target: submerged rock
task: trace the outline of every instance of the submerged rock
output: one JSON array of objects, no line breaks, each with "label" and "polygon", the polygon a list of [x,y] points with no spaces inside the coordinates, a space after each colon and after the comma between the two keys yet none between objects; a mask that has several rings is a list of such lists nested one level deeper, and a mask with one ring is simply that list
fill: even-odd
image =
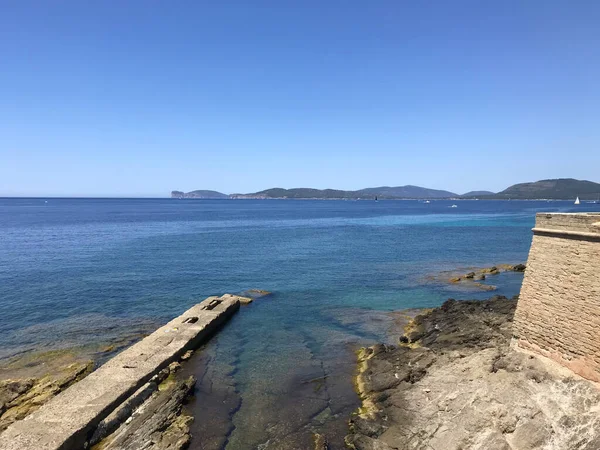
[{"label": "submerged rock", "polygon": [[263,297],[268,296],[272,294],[271,292],[265,290],[255,289],[250,289],[243,292],[238,295],[226,294],[222,297],[237,298],[241,304],[246,305],[252,303],[256,299]]},{"label": "submerged rock", "polygon": [[503,264],[503,265],[480,268],[473,269],[465,273],[461,273],[458,271],[449,271],[427,277],[429,280],[436,281],[448,282],[452,284],[459,284],[465,287],[476,287],[476,288],[488,291],[493,291],[498,288],[494,285],[482,283],[485,280],[490,276],[497,275],[504,272],[524,272],[525,268],[524,264],[511,265]]},{"label": "submerged rock", "polygon": [[250,289],[244,292],[240,295],[243,295],[256,298],[259,297],[267,296],[273,294],[269,291],[260,289]]},{"label": "submerged rock", "polygon": [[500,272],[498,268],[496,266],[492,266],[492,267],[482,269],[482,271],[483,273],[496,274]]}]

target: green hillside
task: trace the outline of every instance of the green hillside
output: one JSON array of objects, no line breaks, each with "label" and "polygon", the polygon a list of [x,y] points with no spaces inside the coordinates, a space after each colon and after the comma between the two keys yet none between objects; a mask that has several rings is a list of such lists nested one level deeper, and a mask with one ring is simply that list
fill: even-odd
[{"label": "green hillside", "polygon": [[582,200],[597,200],[600,195],[600,184],[589,181],[568,178],[566,179],[551,179],[534,182],[516,184],[499,193],[494,195],[493,198],[504,199],[545,199],[568,200],[578,197]]},{"label": "green hillside", "polygon": [[406,186],[390,187],[386,186],[373,188],[369,188],[353,191],[330,189],[295,188],[291,189],[273,188],[250,194],[233,194],[232,197],[237,198],[279,198],[302,199],[399,199],[407,198],[418,199],[448,198],[457,197],[457,194],[447,191],[437,190],[408,185]]},{"label": "green hillside", "polygon": [[483,191],[470,191],[461,195],[460,197],[465,198],[490,197],[489,196],[495,195],[494,192],[481,190]]}]

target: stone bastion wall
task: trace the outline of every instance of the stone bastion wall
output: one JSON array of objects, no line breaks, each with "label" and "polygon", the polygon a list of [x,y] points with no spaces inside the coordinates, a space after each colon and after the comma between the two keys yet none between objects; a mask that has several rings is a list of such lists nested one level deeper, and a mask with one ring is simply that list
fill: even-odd
[{"label": "stone bastion wall", "polygon": [[550,358],[586,378],[600,383],[600,213],[541,213],[536,215],[536,222],[526,270],[514,321],[514,343],[518,347],[533,351]]}]

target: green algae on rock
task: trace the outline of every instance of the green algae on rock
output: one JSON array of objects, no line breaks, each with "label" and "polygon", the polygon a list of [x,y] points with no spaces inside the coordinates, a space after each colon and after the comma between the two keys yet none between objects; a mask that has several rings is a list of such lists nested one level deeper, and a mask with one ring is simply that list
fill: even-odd
[{"label": "green algae on rock", "polygon": [[70,350],[55,350],[46,352],[30,353],[13,357],[0,367],[0,432],[16,421],[24,418],[37,409],[57,394],[90,373],[93,367],[93,362]]}]

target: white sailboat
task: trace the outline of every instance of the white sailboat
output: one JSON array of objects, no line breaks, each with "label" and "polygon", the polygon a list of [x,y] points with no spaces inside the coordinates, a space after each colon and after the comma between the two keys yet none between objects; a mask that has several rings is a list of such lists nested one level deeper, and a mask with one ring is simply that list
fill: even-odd
[{"label": "white sailboat", "polygon": [[579,205],[580,203],[579,197],[577,196],[575,201],[574,203],[575,205]]}]

